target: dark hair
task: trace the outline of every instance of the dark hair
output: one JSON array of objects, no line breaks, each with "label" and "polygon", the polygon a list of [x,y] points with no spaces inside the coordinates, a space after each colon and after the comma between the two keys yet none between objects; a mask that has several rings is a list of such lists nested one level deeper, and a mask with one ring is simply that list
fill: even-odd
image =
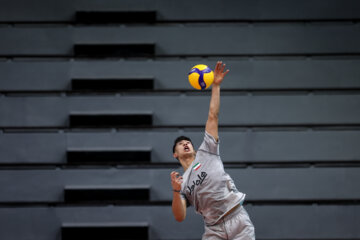
[{"label": "dark hair", "polygon": [[191,139],[185,136],[180,136],[176,138],[174,142],[173,149],[173,153],[175,153],[176,144],[179,142],[181,142],[183,140],[190,141],[191,143],[192,145],[192,143]]}]

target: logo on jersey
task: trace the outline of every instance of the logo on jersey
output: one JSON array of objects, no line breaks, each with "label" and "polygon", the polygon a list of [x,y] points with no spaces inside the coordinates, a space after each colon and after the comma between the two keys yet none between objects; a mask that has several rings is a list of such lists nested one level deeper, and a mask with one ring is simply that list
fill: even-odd
[{"label": "logo on jersey", "polygon": [[201,173],[197,175],[197,177],[198,179],[193,181],[192,183],[194,183],[189,187],[188,185],[187,187],[189,191],[189,194],[192,195],[193,190],[194,192],[195,187],[202,184],[205,179],[207,175],[207,173],[205,172],[201,172]]},{"label": "logo on jersey", "polygon": [[194,165],[193,168],[196,172],[201,166],[201,165],[202,164],[198,163]]}]

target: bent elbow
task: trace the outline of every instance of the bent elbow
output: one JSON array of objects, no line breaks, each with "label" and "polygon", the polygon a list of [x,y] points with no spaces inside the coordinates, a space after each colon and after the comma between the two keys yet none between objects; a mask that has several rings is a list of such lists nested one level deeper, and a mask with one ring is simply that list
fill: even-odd
[{"label": "bent elbow", "polygon": [[181,222],[185,220],[186,215],[184,214],[177,214],[179,215],[174,215],[175,219],[177,222]]},{"label": "bent elbow", "polygon": [[185,218],[183,217],[175,217],[175,219],[177,222],[181,222],[184,221]]}]

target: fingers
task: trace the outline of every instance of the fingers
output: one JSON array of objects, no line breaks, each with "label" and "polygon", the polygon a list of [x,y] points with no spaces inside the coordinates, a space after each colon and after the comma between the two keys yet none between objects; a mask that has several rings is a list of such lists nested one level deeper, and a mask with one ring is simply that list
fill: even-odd
[{"label": "fingers", "polygon": [[171,177],[171,181],[174,181],[176,178],[176,173],[174,170],[173,173],[172,171],[170,175]]},{"label": "fingers", "polygon": [[182,175],[181,177],[177,178],[175,181],[175,183],[178,183],[176,184],[181,185],[183,181]]},{"label": "fingers", "polygon": [[172,180],[175,180],[181,178],[182,179],[183,178],[178,172],[174,171],[173,172],[172,171],[170,175]]},{"label": "fingers", "polygon": [[220,73],[225,75],[224,76],[230,71],[228,70],[227,70],[224,72],[226,66],[225,62],[224,65],[222,61],[218,61],[216,64],[214,72],[215,71],[216,73]]},{"label": "fingers", "polygon": [[171,178],[176,178],[177,175],[179,175],[179,173],[175,171],[172,171],[170,175],[171,175]]},{"label": "fingers", "polygon": [[215,72],[219,72],[219,70],[221,66],[221,62],[219,60],[216,64],[215,68]]},{"label": "fingers", "polygon": [[171,175],[171,179],[173,182],[177,182],[177,180],[181,180],[181,183],[183,178],[178,172],[174,171],[172,171],[170,175]]},{"label": "fingers", "polygon": [[222,64],[222,61],[220,61],[220,70],[222,73],[225,67],[225,64]]},{"label": "fingers", "polygon": [[170,175],[171,175],[171,184],[173,188],[173,189],[177,190],[181,190],[181,186],[183,182],[183,178],[178,172],[174,171],[172,171]]},{"label": "fingers", "polygon": [[220,61],[219,60],[216,64],[215,68],[215,72],[217,72],[217,73],[221,71],[221,66],[222,62]]},{"label": "fingers", "polygon": [[227,69],[223,74],[224,78],[226,75],[226,74],[231,70]]}]

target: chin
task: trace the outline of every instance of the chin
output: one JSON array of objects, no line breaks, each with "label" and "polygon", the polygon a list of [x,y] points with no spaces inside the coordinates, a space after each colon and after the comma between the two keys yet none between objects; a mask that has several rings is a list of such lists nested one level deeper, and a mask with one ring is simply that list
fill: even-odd
[{"label": "chin", "polygon": [[195,155],[195,152],[186,152],[185,151],[184,156],[191,156]]}]

